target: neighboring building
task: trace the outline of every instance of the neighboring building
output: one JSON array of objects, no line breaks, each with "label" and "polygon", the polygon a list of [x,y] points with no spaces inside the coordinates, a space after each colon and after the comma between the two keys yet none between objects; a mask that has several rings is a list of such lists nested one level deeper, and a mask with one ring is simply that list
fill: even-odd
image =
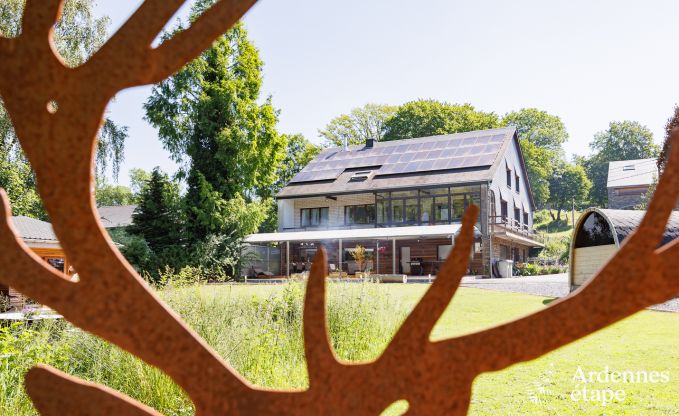
[{"label": "neighboring building", "polygon": [[[266,252],[267,261],[261,261],[258,267],[284,276],[307,268],[319,245],[324,245],[328,251],[330,270],[352,274],[361,270],[351,254],[357,245],[365,247],[369,258],[363,268],[379,274],[436,274],[450,251],[464,211],[472,203],[479,205],[480,211],[470,269],[472,274],[491,275],[493,262],[500,259],[527,260],[529,248],[542,247],[532,229],[534,202],[515,128],[489,130],[377,143],[371,140],[364,145],[325,149],[301,171],[277,195],[279,232],[249,235],[245,240],[252,245],[279,244],[275,252]],[[275,262],[281,267],[271,267]]]},{"label": "neighboring building", "polygon": [[97,208],[99,213],[101,222],[104,227],[108,229],[115,228],[123,228],[132,225],[133,221],[133,215],[134,211],[137,207],[137,205],[125,205],[123,206],[102,206]]},{"label": "neighboring building", "polygon": [[[645,210],[621,210],[590,208],[581,215],[576,225],[571,243],[570,254],[569,280],[572,290],[576,289],[592,277],[618,250],[622,242],[638,227],[646,212]],[[679,212],[673,212],[669,219],[660,245],[664,245],[679,237]]]},{"label": "neighboring building", "polygon": [[[23,216],[12,217],[12,222],[17,234],[23,241],[35,254],[60,271],[74,274],[54,232],[50,223],[35,219]],[[10,296],[11,307],[20,308],[24,301],[24,297],[18,292],[6,286],[0,285],[0,293]]]},{"label": "neighboring building", "polygon": [[608,195],[608,209],[633,209],[640,203],[647,192],[649,187],[658,177],[657,159],[649,158],[651,159],[644,159],[609,162],[609,166],[607,183]]}]

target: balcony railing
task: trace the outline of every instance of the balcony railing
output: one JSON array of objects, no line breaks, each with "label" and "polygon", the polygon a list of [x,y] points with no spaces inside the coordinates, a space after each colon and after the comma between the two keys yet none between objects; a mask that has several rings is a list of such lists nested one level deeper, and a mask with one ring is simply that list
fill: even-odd
[{"label": "balcony railing", "polygon": [[493,216],[495,217],[490,217],[490,221],[493,226],[498,226],[502,227],[508,231],[518,234],[536,241],[544,243],[544,236],[538,233],[534,230],[530,228],[527,224],[523,224],[515,219],[509,217],[503,216]]}]

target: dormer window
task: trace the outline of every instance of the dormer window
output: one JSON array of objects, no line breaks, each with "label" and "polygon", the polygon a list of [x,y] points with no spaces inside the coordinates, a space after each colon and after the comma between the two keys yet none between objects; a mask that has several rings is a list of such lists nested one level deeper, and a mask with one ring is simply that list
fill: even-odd
[{"label": "dormer window", "polygon": [[353,182],[362,181],[368,180],[371,175],[373,171],[369,170],[364,170],[366,171],[356,171],[349,180]]},{"label": "dormer window", "polygon": [[635,169],[635,165],[627,165],[623,166],[623,171],[634,171]]}]

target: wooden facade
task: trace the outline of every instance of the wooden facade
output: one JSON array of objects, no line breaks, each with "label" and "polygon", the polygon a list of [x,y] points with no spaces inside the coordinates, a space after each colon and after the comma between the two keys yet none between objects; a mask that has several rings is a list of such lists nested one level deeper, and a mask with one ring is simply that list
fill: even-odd
[{"label": "wooden facade", "polygon": [[[22,235],[23,240],[30,249],[45,262],[70,276],[74,275],[74,271],[58,242],[53,234],[49,234],[50,239],[40,239],[32,238],[27,235]],[[19,310],[23,308],[26,302],[26,298],[24,295],[10,287],[0,284],[0,294],[9,297],[10,305],[10,310]],[[49,225],[41,221],[30,219],[31,222]],[[19,230],[21,234],[21,227]]]}]

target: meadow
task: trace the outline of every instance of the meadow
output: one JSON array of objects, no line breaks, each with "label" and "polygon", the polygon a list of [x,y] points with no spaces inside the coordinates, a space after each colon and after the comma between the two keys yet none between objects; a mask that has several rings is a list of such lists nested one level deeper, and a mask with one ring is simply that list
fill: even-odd
[{"label": "meadow", "polygon": [[[531,362],[519,364],[499,372],[480,375],[474,383],[470,415],[563,415],[678,415],[679,375],[679,314],[645,311],[604,330]],[[282,388],[305,388],[307,384],[301,332],[303,284],[294,283],[274,286],[216,285],[161,290],[160,294],[212,347],[246,378],[257,385]],[[76,376],[108,385],[152,406],[167,415],[193,415],[191,403],[174,383],[161,373],[118,349],[63,322],[51,322],[28,327],[22,324],[0,328],[0,414],[25,415],[36,414],[21,385],[22,374],[35,363],[47,363]],[[374,358],[381,353],[400,324],[428,287],[424,285],[348,284],[329,285],[328,317],[333,346],[341,358],[357,361]],[[544,308],[551,299],[528,295],[504,293],[461,287],[432,333],[432,339],[441,339],[483,329]],[[582,391],[583,385],[576,376],[580,371],[607,374],[615,372],[665,372],[670,376],[667,382],[636,381],[627,383],[594,380],[584,386],[587,391],[624,390],[624,398],[603,404],[601,400],[573,400],[573,391]],[[398,415],[408,406],[401,401],[384,412],[389,415]]]}]

